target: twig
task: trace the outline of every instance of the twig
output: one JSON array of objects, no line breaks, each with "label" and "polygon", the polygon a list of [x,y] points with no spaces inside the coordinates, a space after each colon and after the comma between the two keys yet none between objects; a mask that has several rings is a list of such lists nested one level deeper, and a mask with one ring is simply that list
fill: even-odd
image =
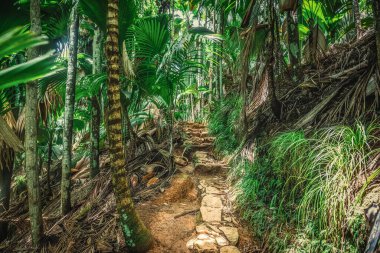
[{"label": "twig", "polygon": [[198,208],[193,210],[187,211],[185,211],[179,214],[174,216],[175,220],[176,219],[183,216],[197,212],[201,209]]}]

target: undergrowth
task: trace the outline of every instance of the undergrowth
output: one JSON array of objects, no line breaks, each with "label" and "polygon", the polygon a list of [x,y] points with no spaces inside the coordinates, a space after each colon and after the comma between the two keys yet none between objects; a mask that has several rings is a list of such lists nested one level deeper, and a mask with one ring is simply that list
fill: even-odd
[{"label": "undergrowth", "polygon": [[210,114],[208,124],[210,134],[216,137],[215,144],[214,142],[216,151],[224,154],[228,154],[234,151],[238,147],[239,143],[239,139],[237,133],[238,126],[236,126],[236,122],[238,122],[239,116],[242,109],[242,99],[238,96],[230,96],[222,100],[215,102]]},{"label": "undergrowth", "polygon": [[[243,216],[251,225],[256,236],[269,243],[270,252],[362,252],[365,246],[366,228],[363,215],[356,212],[358,191],[353,185],[359,174],[364,172],[371,158],[380,150],[370,148],[380,141],[375,135],[380,130],[379,126],[372,124],[366,127],[358,122],[355,126],[336,126],[320,130],[307,136],[303,131],[294,131],[279,134],[268,141],[257,142],[253,163],[241,157],[230,173],[240,175],[237,186],[239,190],[238,203],[241,208]],[[223,130],[224,133],[230,130]]]}]

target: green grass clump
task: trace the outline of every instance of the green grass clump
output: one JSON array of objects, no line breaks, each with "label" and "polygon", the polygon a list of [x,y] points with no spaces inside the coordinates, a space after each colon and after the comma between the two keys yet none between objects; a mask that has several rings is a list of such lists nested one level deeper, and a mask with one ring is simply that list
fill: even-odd
[{"label": "green grass clump", "polygon": [[365,231],[364,220],[353,212],[357,204],[356,197],[359,193],[352,185],[357,176],[365,170],[370,158],[377,154],[380,150],[371,148],[379,139],[374,135],[379,132],[380,127],[373,124],[367,126],[357,123],[354,127],[344,126],[335,126],[317,131],[307,137],[303,131],[296,131],[279,134],[269,141],[264,143],[255,150],[255,159],[253,163],[243,160],[235,168],[239,169],[242,176],[238,186],[240,190],[238,201],[244,217],[252,226],[257,237],[269,239],[273,252],[361,252],[364,243]]},{"label": "green grass clump", "polygon": [[211,111],[209,118],[209,128],[210,134],[216,137],[215,144],[216,151],[226,154],[232,153],[240,144],[239,138],[237,134],[238,133],[237,129],[236,122],[239,122],[239,119],[242,108],[242,99],[238,96],[231,96],[215,103],[214,107]]}]

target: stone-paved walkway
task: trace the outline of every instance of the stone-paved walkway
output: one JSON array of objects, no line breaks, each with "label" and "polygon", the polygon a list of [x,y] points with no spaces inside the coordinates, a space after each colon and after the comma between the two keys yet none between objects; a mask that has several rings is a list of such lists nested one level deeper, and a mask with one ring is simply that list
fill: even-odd
[{"label": "stone-paved walkway", "polygon": [[195,229],[195,234],[186,244],[187,248],[193,252],[212,252],[235,253],[241,252],[236,246],[239,240],[239,232],[237,227],[237,223],[233,215],[233,209],[234,195],[225,180],[225,175],[228,168],[226,163],[217,159],[212,153],[213,139],[209,135],[205,126],[201,124],[193,123],[185,123],[181,126],[187,137],[187,139],[184,144],[184,149],[183,156],[193,161],[192,165],[182,168],[186,173],[194,173],[198,181],[198,186],[201,196],[200,216],[198,220],[198,224]]}]

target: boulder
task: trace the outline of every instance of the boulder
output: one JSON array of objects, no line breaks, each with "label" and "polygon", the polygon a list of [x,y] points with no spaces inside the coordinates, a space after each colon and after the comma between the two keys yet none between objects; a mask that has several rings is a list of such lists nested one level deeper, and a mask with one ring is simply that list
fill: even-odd
[{"label": "boulder", "polygon": [[229,245],[229,242],[222,236],[218,236],[215,238],[218,245],[221,246],[225,246]]},{"label": "boulder", "polygon": [[203,221],[208,222],[221,222],[222,210],[221,208],[216,208],[212,207],[202,206],[200,209]]},{"label": "boulder", "polygon": [[238,229],[235,227],[219,227],[220,230],[222,230],[228,240],[231,244],[231,245],[235,246],[237,243],[239,238]]},{"label": "boulder", "polygon": [[202,203],[201,205],[206,207],[221,208],[223,206],[221,198],[219,196],[211,195],[207,195],[202,199]]}]

